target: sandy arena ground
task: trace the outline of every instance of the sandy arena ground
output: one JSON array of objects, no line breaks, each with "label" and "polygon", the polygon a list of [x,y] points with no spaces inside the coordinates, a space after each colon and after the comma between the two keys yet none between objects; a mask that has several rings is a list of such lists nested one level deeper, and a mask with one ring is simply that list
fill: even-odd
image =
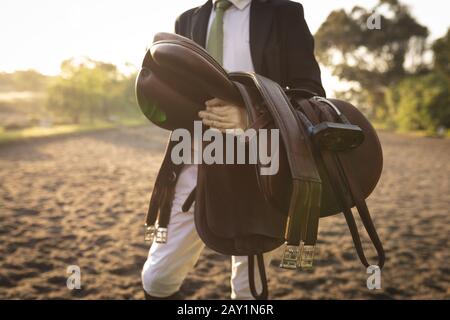
[{"label": "sandy arena ground", "polygon": [[[161,129],[146,128],[121,129],[56,138],[49,138],[0,146],[0,299],[141,299],[140,271],[148,251],[148,246],[143,240],[143,222],[148,200],[167,137]],[[320,224],[319,247],[314,271],[308,272],[283,270],[278,268],[279,256],[274,260],[268,273],[271,299],[450,299],[450,293],[450,140],[411,137],[382,132],[381,137],[384,150],[385,168],[379,185],[367,202],[385,247],[387,256],[386,266],[382,273],[382,290],[369,291],[366,287],[367,274],[357,258],[343,215],[323,219]],[[206,249],[196,267],[189,275],[181,289],[188,299],[229,299],[230,258]],[[81,269],[82,290],[69,291],[66,286],[66,267],[77,264]]]}]

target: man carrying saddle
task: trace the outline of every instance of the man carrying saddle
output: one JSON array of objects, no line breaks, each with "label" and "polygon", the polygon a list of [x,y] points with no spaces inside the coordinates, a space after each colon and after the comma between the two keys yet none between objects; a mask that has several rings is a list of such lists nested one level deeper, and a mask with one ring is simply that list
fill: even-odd
[{"label": "man carrying saddle", "polygon": [[142,281],[146,299],[178,299],[181,285],[190,270],[194,267],[205,245],[218,252],[232,256],[231,299],[267,299],[268,293],[265,269],[270,263],[273,251],[285,243],[286,247],[281,262],[281,267],[292,269],[312,267],[319,218],[343,212],[350,229],[357,253],[364,265],[368,266],[351,210],[355,205],[378,254],[380,269],[384,262],[384,253],[364,201],[375,187],[381,173],[382,163],[381,147],[373,127],[356,108],[339,100],[327,100],[321,82],[320,70],[314,55],[314,41],[306,23],[302,4],[284,0],[210,0],[203,6],[186,11],[176,21],[175,30],[178,35],[158,34],[146,57],[136,83],[137,98],[142,111],[152,122],[165,129],[190,128],[194,119],[202,120],[204,126],[220,130],[257,128],[280,129],[280,172],[272,177],[258,175],[254,165],[216,165],[174,164],[170,158],[174,143],[170,140],[153,190],[146,222],[146,239],[153,242],[142,272]]},{"label": "man carrying saddle", "polygon": [[[192,39],[206,49],[228,71],[244,71],[255,72],[276,81],[283,87],[304,88],[323,96],[325,92],[322,86],[319,67],[314,56],[314,41],[305,21],[302,4],[281,0],[209,0],[205,5],[184,12],[176,21],[175,29],[176,33]],[[165,298],[175,298],[180,287],[187,274],[194,266],[204,248],[204,244],[197,234],[192,211],[183,214],[181,207],[188,195],[196,185],[197,165],[186,165],[166,172],[176,183],[172,204],[168,229],[170,235],[166,244],[153,243],[142,273],[143,286],[148,297]],[[214,99],[206,102],[207,108],[201,115],[204,124],[221,129],[246,128],[247,117],[243,106],[235,106],[219,99]],[[247,256],[233,256],[231,282],[233,299],[248,299],[252,298],[249,286],[248,275]],[[264,259],[267,266],[270,262],[270,255],[266,254]]]}]

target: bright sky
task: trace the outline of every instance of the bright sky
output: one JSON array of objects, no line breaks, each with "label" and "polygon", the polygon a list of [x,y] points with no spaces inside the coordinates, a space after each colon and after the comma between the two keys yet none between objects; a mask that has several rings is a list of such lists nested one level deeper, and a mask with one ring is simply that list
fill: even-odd
[{"label": "bright sky", "polygon": [[[128,62],[139,67],[147,45],[151,41],[153,34],[159,31],[173,31],[174,20],[181,13],[189,8],[203,4],[207,0],[75,0],[0,0],[0,71],[9,71],[32,68],[47,74],[58,74],[60,62],[70,57],[88,56],[94,59],[111,62],[121,66]],[[450,2],[441,0],[402,0],[411,6],[413,13],[419,21],[429,27],[434,39],[444,35],[450,25],[448,15],[450,11]],[[355,5],[370,6],[375,4],[377,0],[343,0],[339,1],[319,0],[303,0],[307,22],[314,33],[332,10],[340,8],[350,8]],[[325,70],[325,82],[332,80]]]}]

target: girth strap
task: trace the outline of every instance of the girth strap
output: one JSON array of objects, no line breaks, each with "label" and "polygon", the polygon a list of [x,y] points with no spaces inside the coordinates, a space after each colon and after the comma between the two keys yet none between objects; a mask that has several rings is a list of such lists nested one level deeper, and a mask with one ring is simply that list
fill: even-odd
[{"label": "girth strap", "polygon": [[[340,154],[322,149],[320,151],[334,192],[342,208],[347,223],[359,258],[363,265],[368,267],[369,265],[363,249],[357,226],[349,204],[349,197],[353,199],[364,226],[377,252],[378,258],[378,267],[382,268],[385,261],[385,255],[384,250],[371,218],[364,198],[357,183],[352,175],[352,168],[348,167],[346,162],[342,160]],[[326,106],[318,102],[303,99],[298,102],[301,109],[314,124],[320,123],[320,120],[313,108],[311,104],[322,111],[328,121],[335,121],[333,115]],[[339,117],[342,122],[349,123],[346,118]]]},{"label": "girth strap", "polygon": [[[298,264],[307,268],[312,266],[311,254],[317,239],[318,222],[320,213],[321,185],[321,180],[315,164],[310,141],[307,130],[296,117],[296,113],[289,100],[280,86],[272,81],[256,74],[248,73],[234,73],[233,75],[250,78],[261,96],[268,111],[272,117],[276,128],[280,129],[280,136],[282,137],[292,177],[292,191],[285,236],[287,247],[281,263],[281,267],[296,269]],[[256,113],[246,90],[240,83],[234,82],[239,90],[246,106],[251,120],[255,121]],[[308,254],[307,263],[302,263],[302,251]]]}]

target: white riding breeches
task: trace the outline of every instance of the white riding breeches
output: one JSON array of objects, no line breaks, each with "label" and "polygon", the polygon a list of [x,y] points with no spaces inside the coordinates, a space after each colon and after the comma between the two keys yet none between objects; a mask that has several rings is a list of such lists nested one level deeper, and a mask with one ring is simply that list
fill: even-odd
[{"label": "white riding breeches", "polygon": [[[176,185],[170,220],[168,227],[168,236],[167,243],[161,244],[154,242],[151,246],[148,256],[142,271],[142,281],[144,290],[150,295],[156,297],[167,297],[177,292],[180,288],[189,271],[193,268],[200,256],[205,246],[197,233],[194,221],[193,209],[194,205],[191,208],[189,212],[182,212],[181,207],[183,203],[196,184],[197,170],[197,165],[186,165],[181,172]],[[232,266],[231,281],[231,299],[253,299],[250,290],[248,276],[248,260],[246,256],[233,256],[231,259]],[[255,283],[257,291],[261,292],[261,283],[257,265],[255,262]],[[264,254],[264,260],[266,268],[268,268],[273,252]]]}]

